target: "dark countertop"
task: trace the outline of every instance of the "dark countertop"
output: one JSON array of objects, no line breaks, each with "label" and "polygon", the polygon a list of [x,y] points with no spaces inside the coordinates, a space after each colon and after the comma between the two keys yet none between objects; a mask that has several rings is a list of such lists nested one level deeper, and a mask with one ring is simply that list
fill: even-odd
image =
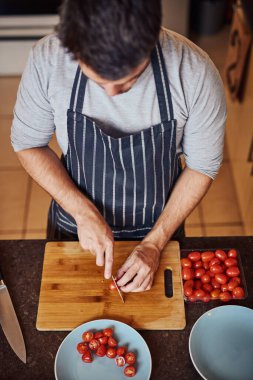
[{"label": "dark countertop", "polygon": [[[55,355],[60,344],[68,332],[40,332],[36,330],[36,319],[42,270],[45,241],[41,240],[22,240],[18,241],[0,241],[0,265],[22,329],[27,350],[27,364],[25,365],[18,359],[8,344],[2,331],[0,328],[0,379],[5,380],[22,379],[29,380],[40,379],[45,380],[54,379],[53,367]],[[191,329],[196,320],[209,309],[222,304],[218,301],[208,304],[186,304],[186,313],[187,325],[184,331],[139,331],[148,344],[152,357],[153,367],[151,380],[163,380],[167,379],[180,380],[196,380],[200,378],[191,362],[188,350],[188,340]],[[249,307],[253,309],[253,237],[214,237],[210,238],[184,238],[180,248],[190,249],[211,248],[237,248],[240,252],[249,295],[245,301],[231,301],[230,303]]]}]

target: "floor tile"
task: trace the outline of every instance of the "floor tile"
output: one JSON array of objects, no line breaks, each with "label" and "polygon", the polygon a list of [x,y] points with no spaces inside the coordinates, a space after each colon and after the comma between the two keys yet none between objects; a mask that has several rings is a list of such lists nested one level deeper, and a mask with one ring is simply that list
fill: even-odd
[{"label": "floor tile", "polygon": [[186,224],[185,230],[186,236],[187,237],[199,237],[204,236],[204,232],[202,227],[201,225],[197,226],[193,226],[189,225]]},{"label": "floor tile", "polygon": [[30,200],[28,208],[28,214],[26,226],[27,231],[34,229],[39,230],[45,230],[47,223],[47,215],[50,203],[50,196],[34,181],[32,181],[32,184]]},{"label": "floor tile", "polygon": [[218,226],[220,225],[214,226],[207,226],[206,224],[205,228],[205,232],[206,236],[244,236],[244,231],[243,226],[239,225],[234,225]]},{"label": "floor tile", "polygon": [[17,77],[0,77],[0,115],[3,116],[11,116],[13,113],[13,109],[16,101],[16,97],[19,83],[20,82],[20,78],[19,76]]},{"label": "floor tile", "polygon": [[229,223],[240,223],[241,219],[235,190],[233,181],[232,174],[229,163],[224,163],[216,179],[209,190],[207,194],[204,198],[201,203],[203,214],[203,222],[208,224],[209,223],[219,224],[222,223],[224,224]]},{"label": "floor tile", "polygon": [[1,144],[0,155],[0,169],[5,168],[21,168],[21,165],[12,147],[10,137],[11,130],[12,118],[7,118],[5,119],[0,117],[0,140]]},{"label": "floor tile", "polygon": [[189,225],[201,224],[200,213],[200,206],[197,206],[188,217],[186,220],[186,223]]},{"label": "floor tile", "polygon": [[23,170],[17,171],[19,170],[14,171],[0,170],[0,200],[1,198],[0,207],[0,230],[1,232],[13,230],[22,232],[23,228],[24,216],[25,210],[25,206],[28,183],[28,176]]}]

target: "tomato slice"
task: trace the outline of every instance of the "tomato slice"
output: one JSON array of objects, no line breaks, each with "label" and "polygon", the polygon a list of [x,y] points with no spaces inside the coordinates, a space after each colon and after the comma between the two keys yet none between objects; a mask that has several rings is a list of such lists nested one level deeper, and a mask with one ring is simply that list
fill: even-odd
[{"label": "tomato slice", "polygon": [[115,358],[115,363],[116,361],[117,366],[122,367],[125,365],[125,358],[122,356],[117,356],[119,357]]},{"label": "tomato slice", "polygon": [[128,352],[125,356],[126,363],[129,364],[134,364],[136,360],[136,357],[134,353],[132,352]]},{"label": "tomato slice", "polygon": [[126,352],[126,347],[125,346],[121,346],[117,348],[117,355],[120,356],[124,356]]},{"label": "tomato slice", "polygon": [[106,355],[108,358],[115,358],[117,354],[117,352],[115,348],[111,347],[110,346],[107,350]]},{"label": "tomato slice", "polygon": [[135,367],[131,366],[127,366],[124,370],[124,374],[128,377],[134,377],[136,373],[136,371]]},{"label": "tomato slice", "polygon": [[100,342],[96,339],[92,339],[89,343],[89,345],[90,349],[94,351],[97,350],[100,345]]},{"label": "tomato slice", "polygon": [[117,342],[113,337],[109,337],[108,340],[108,345],[111,347],[116,347],[117,346]]},{"label": "tomato slice", "polygon": [[94,338],[97,339],[98,339],[104,336],[104,334],[102,332],[98,331],[97,333],[96,331]]},{"label": "tomato slice", "polygon": [[98,339],[101,345],[106,345],[108,341],[108,337],[107,336],[103,336],[99,338]]},{"label": "tomato slice", "polygon": [[90,352],[90,351],[87,350],[82,356],[82,361],[86,363],[91,363],[92,361],[92,356]]},{"label": "tomato slice", "polygon": [[103,332],[104,336],[105,336],[109,337],[113,335],[113,330],[111,328],[107,328],[103,330]]},{"label": "tomato slice", "polygon": [[84,342],[90,342],[94,337],[94,333],[90,331],[86,331],[82,334],[82,338]]},{"label": "tomato slice", "polygon": [[96,355],[100,357],[102,357],[106,355],[106,349],[105,345],[100,345],[102,346],[99,346],[96,352]]},{"label": "tomato slice", "polygon": [[110,281],[109,285],[109,289],[113,291],[116,290],[117,290],[117,288],[114,281]]},{"label": "tomato slice", "polygon": [[81,342],[77,344],[77,350],[80,354],[84,354],[88,349],[88,343],[85,342]]}]

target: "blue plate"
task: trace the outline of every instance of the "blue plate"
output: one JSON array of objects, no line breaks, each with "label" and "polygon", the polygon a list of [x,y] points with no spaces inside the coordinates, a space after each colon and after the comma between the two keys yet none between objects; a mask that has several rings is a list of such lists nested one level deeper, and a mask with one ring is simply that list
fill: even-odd
[{"label": "blue plate", "polygon": [[197,320],[192,329],[189,340],[189,350],[192,361],[196,369],[203,378],[207,380],[253,380],[253,310],[248,308],[239,306],[228,305],[215,308],[207,312]]},{"label": "blue plate", "polygon": [[93,362],[88,364],[83,362],[76,348],[77,344],[82,341],[82,333],[88,330],[98,331],[107,328],[113,328],[115,337],[118,341],[118,346],[127,346],[128,351],[136,352],[137,358],[135,365],[137,372],[133,379],[138,380],[149,380],[151,373],[151,357],[149,349],[145,341],[139,333],[131,327],[119,321],[106,319],[102,319],[84,323],[75,329],[64,339],[59,348],[55,360],[55,376],[57,380],[108,380],[126,380],[127,378],[124,374],[124,367],[117,367],[114,359],[110,359],[106,357],[98,357],[93,354]]}]

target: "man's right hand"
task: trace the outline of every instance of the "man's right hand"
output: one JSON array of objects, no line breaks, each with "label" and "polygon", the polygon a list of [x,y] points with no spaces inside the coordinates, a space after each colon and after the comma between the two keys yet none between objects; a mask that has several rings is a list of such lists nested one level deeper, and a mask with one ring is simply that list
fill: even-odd
[{"label": "man's right hand", "polygon": [[86,208],[85,215],[80,215],[75,218],[77,225],[79,241],[83,249],[86,249],[96,256],[96,265],[101,266],[105,266],[104,277],[107,279],[111,278],[112,273],[113,257],[113,245],[114,239],[113,234],[109,226],[94,205],[90,205],[89,209]]}]

